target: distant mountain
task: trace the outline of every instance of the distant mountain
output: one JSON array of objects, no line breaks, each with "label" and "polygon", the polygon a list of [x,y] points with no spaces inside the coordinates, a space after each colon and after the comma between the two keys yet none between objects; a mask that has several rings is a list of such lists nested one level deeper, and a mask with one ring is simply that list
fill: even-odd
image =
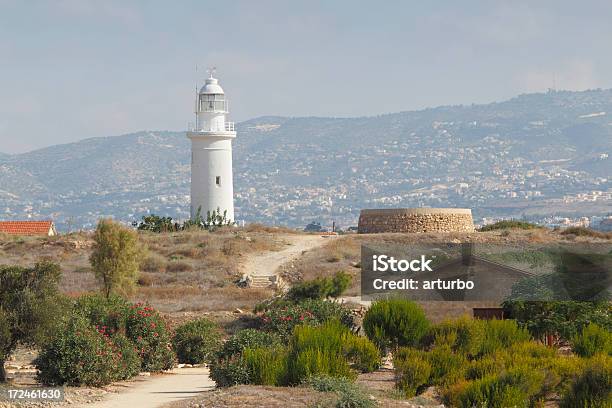
[{"label": "distant mountain", "polygon": [[[594,191],[610,191],[612,171],[612,89],[579,92],[553,92],[523,95],[504,102],[483,105],[451,106],[361,118],[307,118],[262,117],[238,124],[238,136],[234,143],[234,164],[237,217],[241,219],[298,226],[313,220],[328,222],[333,219],[346,225],[355,223],[359,210],[365,207],[410,206],[464,206],[474,208],[477,217],[498,215],[519,216],[526,213],[525,207],[540,208],[542,213],[572,211],[561,198]],[[183,132],[144,131],[128,135],[88,139],[75,143],[54,146],[18,155],[0,155],[0,206],[6,218],[52,217],[65,227],[91,226],[99,216],[113,216],[126,220],[134,219],[149,211],[180,218],[188,217],[190,145]],[[595,204],[588,211],[601,211]]]}]

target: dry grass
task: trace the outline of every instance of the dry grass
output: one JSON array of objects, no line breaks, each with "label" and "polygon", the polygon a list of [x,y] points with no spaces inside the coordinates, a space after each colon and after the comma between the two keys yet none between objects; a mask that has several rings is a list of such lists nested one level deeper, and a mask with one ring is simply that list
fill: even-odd
[{"label": "dry grass", "polygon": [[[360,258],[362,245],[383,245],[392,244],[396,245],[435,244],[442,242],[467,242],[519,246],[532,244],[536,245],[557,242],[566,240],[574,235],[563,235],[557,231],[543,228],[532,230],[502,230],[486,232],[436,234],[432,233],[412,234],[352,234],[331,238],[328,243],[307,253],[291,266],[286,266],[283,271],[283,277],[290,282],[314,279],[318,277],[330,276],[341,270],[353,275],[353,283],[345,295],[349,296],[357,296],[360,292]],[[583,240],[600,240],[601,236],[587,236],[586,234],[579,237]],[[432,314],[435,318],[436,312],[432,310]]]},{"label": "dry grass", "polygon": [[[162,310],[231,310],[237,307],[251,307],[269,295],[269,291],[253,290],[243,290],[235,287],[234,282],[240,277],[239,264],[249,254],[265,251],[282,249],[284,242],[281,233],[287,230],[255,226],[247,228],[227,228],[218,230],[213,233],[197,230],[163,234],[140,232],[140,239],[149,248],[141,267],[141,273],[138,281],[139,289],[132,300],[145,300]],[[67,294],[75,295],[99,290],[99,285],[90,268],[89,260],[92,244],[92,233],[74,233],[55,237],[17,237],[4,234],[0,236],[0,264],[11,264],[30,266],[43,259],[59,263],[62,271],[61,290]]]},{"label": "dry grass", "polygon": [[186,408],[205,407],[228,408],[263,407],[268,408],[302,407],[329,406],[337,398],[331,393],[322,393],[306,387],[282,387],[260,386],[248,386],[241,385],[233,387],[220,389],[209,392],[203,393],[199,396],[191,399],[179,401],[169,404],[163,406],[166,408]]}]

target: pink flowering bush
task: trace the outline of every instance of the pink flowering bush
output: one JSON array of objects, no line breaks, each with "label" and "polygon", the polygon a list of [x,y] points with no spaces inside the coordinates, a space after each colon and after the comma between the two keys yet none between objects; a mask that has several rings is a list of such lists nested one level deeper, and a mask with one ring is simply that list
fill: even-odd
[{"label": "pink flowering bush", "polygon": [[127,314],[125,332],[127,337],[134,345],[136,350],[142,361],[141,369],[144,371],[158,371],[170,369],[174,365],[175,357],[171,344],[171,335],[166,322],[159,313],[147,304],[138,303],[129,307]]},{"label": "pink flowering bush", "polygon": [[278,334],[283,338],[289,338],[296,325],[305,324],[315,325],[319,323],[319,321],[311,311],[300,305],[287,305],[285,306],[271,309],[265,312],[259,317],[261,324],[261,328],[266,331],[274,332]]},{"label": "pink flowering bush", "polygon": [[270,304],[265,307],[264,311],[260,316],[260,325],[263,330],[276,333],[286,340],[291,336],[294,327],[301,324],[310,325],[318,325],[333,320],[337,320],[349,328],[352,328],[354,324],[352,314],[340,304],[331,301],[323,300],[309,299],[298,303],[294,303],[282,301]]},{"label": "pink flowering bush", "polygon": [[80,385],[101,386],[129,376],[126,372],[124,360],[125,355],[122,347],[115,344],[110,336],[102,334],[85,319],[80,316],[76,316],[62,326],[51,341],[45,345],[35,363],[39,371],[38,378],[43,384],[52,385]]}]

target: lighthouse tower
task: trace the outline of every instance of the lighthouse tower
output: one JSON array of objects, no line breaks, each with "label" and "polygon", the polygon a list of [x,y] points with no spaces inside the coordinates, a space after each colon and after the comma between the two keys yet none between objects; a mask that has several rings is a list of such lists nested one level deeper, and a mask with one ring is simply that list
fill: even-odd
[{"label": "lighthouse tower", "polygon": [[196,122],[194,127],[186,133],[192,144],[191,177],[191,218],[193,219],[200,207],[202,217],[206,217],[208,211],[212,212],[219,209],[222,215],[225,210],[229,220],[234,221],[232,157],[232,141],[236,136],[234,123],[225,120],[228,113],[228,104],[223,90],[211,71],[203,86],[198,93],[195,106]]}]

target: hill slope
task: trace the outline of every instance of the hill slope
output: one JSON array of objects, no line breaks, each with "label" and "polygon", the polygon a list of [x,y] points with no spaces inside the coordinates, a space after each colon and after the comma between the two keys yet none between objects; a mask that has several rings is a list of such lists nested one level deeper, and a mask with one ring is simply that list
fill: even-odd
[{"label": "hill slope", "polygon": [[[311,220],[336,220],[345,225],[355,222],[359,209],[366,207],[397,206],[467,206],[475,209],[476,216],[493,215],[519,216],[528,204],[531,209],[540,206],[543,211],[565,211],[562,196],[611,188],[612,163],[608,157],[612,146],[612,90],[581,91],[522,95],[505,102],[480,105],[443,107],[364,118],[298,118],[264,117],[240,123],[234,147],[235,187],[238,218],[250,221],[302,225]],[[19,155],[0,155],[0,205],[7,217],[18,218],[30,214],[36,217],[53,217],[63,225],[89,226],[100,216],[111,215],[130,221],[149,210],[181,218],[188,215],[190,149],[184,132],[144,131],[123,136],[88,139],[76,143],[54,146]],[[604,211],[595,205],[590,211]]]}]

